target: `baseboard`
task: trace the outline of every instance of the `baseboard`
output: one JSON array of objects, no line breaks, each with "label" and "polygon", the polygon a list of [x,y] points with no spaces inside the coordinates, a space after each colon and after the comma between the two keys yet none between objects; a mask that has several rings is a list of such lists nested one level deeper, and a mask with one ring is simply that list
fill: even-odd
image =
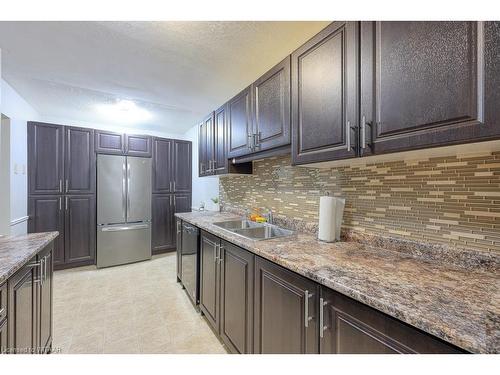
[{"label": "baseboard", "polygon": [[167,253],[174,252],[176,251],[176,247],[167,247],[169,248],[164,248],[160,249],[152,250],[152,255],[157,255]]}]

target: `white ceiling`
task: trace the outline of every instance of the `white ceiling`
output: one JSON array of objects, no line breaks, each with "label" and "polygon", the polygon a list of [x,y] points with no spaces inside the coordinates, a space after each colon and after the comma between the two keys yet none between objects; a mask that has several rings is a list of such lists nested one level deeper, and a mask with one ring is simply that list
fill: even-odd
[{"label": "white ceiling", "polygon": [[155,131],[183,133],[208,113],[242,89],[324,27],[328,22],[206,22],[0,22],[0,47],[2,51],[2,77],[43,116],[110,125],[122,125],[112,118],[106,118],[95,109],[97,105],[114,102],[118,99],[129,99],[151,112],[151,119],[126,126]]}]

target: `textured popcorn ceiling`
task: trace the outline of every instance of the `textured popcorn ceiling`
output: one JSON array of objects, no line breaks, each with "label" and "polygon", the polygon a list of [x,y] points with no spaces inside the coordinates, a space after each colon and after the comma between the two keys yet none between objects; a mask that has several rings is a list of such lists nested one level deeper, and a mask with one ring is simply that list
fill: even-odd
[{"label": "textured popcorn ceiling", "polygon": [[119,99],[132,99],[152,113],[152,119],[134,124],[139,129],[183,133],[210,111],[218,107],[328,24],[327,22],[0,22],[0,46],[2,50],[3,78],[44,116],[116,125],[112,119],[103,117],[94,110],[97,104],[109,103]]},{"label": "textured popcorn ceiling", "polygon": [[443,157],[433,157],[410,160],[371,163],[364,165],[341,166],[329,169],[291,167],[289,157],[271,158],[254,162],[254,174],[250,176],[238,176],[220,179],[221,204],[242,209],[258,207],[270,208],[277,213],[311,222],[318,223],[319,197],[327,191],[333,195],[347,198],[343,226],[363,231],[402,238],[455,245],[469,248],[500,252],[500,152],[479,152],[481,153]]}]

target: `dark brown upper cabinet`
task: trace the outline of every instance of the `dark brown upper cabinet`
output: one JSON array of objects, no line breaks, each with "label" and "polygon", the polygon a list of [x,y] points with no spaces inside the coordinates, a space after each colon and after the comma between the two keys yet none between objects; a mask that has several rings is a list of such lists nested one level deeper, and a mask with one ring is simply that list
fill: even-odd
[{"label": "dark brown upper cabinet", "polygon": [[301,164],[353,157],[357,155],[358,91],[358,71],[357,67],[358,33],[359,26],[357,22],[334,22],[291,54],[292,74],[292,164]]},{"label": "dark brown upper cabinet", "polygon": [[[500,132],[498,117],[498,100],[494,106],[490,100],[498,93],[498,67],[496,62],[492,64],[489,58],[498,54],[498,25],[475,22],[361,22],[361,136],[360,147],[363,155],[374,154],[461,143],[497,136]],[[495,118],[490,121],[485,121],[485,110],[488,115]]]},{"label": "dark brown upper cabinet", "polygon": [[253,135],[251,109],[251,88],[247,87],[228,102],[227,115],[227,158],[233,158],[249,154],[253,152]]},{"label": "dark brown upper cabinet", "polygon": [[174,193],[186,193],[191,192],[192,184],[192,143],[189,141],[173,140],[172,169],[172,187]]},{"label": "dark brown upper cabinet", "polygon": [[253,135],[253,145],[254,151],[262,151],[290,144],[290,58],[289,56],[274,67],[257,80],[251,87],[252,95]]},{"label": "dark brown upper cabinet", "polygon": [[319,286],[314,282],[260,257],[255,257],[254,312],[254,354],[311,354],[318,353],[319,337],[318,311],[319,295]]},{"label": "dark brown upper cabinet", "polygon": [[154,137],[153,139],[152,168],[153,171],[152,176],[153,181],[152,186],[152,192],[164,194],[173,192],[173,186],[171,176],[171,160],[173,152],[173,141],[174,140]]},{"label": "dark brown upper cabinet", "polygon": [[227,105],[223,105],[223,106],[216,110],[214,114],[214,130],[213,134],[214,142],[213,172],[218,175],[228,173],[228,162],[226,149],[227,139],[226,134],[227,136],[226,128],[227,130]]},{"label": "dark brown upper cabinet", "polygon": [[199,142],[199,177],[207,176],[214,174],[213,170],[214,154],[214,112],[211,112],[201,123],[199,126],[199,132],[198,136]]},{"label": "dark brown upper cabinet", "polygon": [[96,165],[96,159],[94,151],[94,129],[70,127],[64,127],[65,136],[64,167],[65,174],[64,185],[64,193],[73,194],[93,194],[95,191],[96,175],[95,177]]},{"label": "dark brown upper cabinet", "polygon": [[59,125],[35,122],[29,122],[27,131],[28,141],[28,178],[29,194],[59,194],[63,193],[63,188],[64,172],[63,168],[64,164],[64,130],[63,126]]},{"label": "dark brown upper cabinet", "polygon": [[494,22],[484,22],[484,48],[485,52],[484,59],[484,96],[485,100],[484,107],[484,121],[488,130],[495,135],[500,133],[500,73],[500,21]]},{"label": "dark brown upper cabinet", "polygon": [[152,137],[145,135],[135,135],[125,134],[125,154],[132,156],[147,157],[151,157],[152,152],[151,148],[152,142]]},{"label": "dark brown upper cabinet", "polygon": [[125,153],[125,134],[116,133],[107,131],[99,130],[95,130],[95,149],[97,153],[114,154],[120,154],[120,155]]}]

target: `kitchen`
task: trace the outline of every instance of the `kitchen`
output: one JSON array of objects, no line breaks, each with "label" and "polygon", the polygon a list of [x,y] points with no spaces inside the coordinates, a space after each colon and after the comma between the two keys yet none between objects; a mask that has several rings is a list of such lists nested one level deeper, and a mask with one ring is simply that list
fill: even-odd
[{"label": "kitchen", "polygon": [[338,21],[332,21],[234,21],[0,22],[2,128],[0,134],[2,180],[0,238],[0,345],[3,353],[122,354],[445,354],[466,353],[497,354],[500,349],[499,259],[500,246],[500,21]]}]

